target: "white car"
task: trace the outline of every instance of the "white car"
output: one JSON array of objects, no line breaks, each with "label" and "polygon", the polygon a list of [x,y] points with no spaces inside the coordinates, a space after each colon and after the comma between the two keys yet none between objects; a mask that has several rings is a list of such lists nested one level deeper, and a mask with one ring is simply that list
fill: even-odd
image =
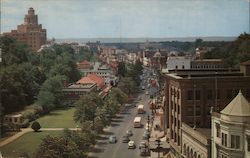
[{"label": "white car", "polygon": [[128,149],[135,149],[136,147],[134,141],[132,141],[132,140],[128,142]]}]

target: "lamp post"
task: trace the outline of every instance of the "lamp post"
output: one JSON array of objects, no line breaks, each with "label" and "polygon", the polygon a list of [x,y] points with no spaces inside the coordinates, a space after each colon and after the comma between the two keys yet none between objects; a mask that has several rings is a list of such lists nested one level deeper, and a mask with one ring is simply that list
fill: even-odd
[{"label": "lamp post", "polygon": [[[150,116],[148,114],[147,121],[148,125],[147,123],[148,129],[148,134],[149,132],[150,133],[149,126],[150,120]],[[149,134],[148,139],[148,143],[149,145],[150,134]]]},{"label": "lamp post", "polygon": [[193,111],[194,117],[193,115],[194,119],[194,124],[193,129],[196,129],[196,84],[193,85],[194,91],[194,98],[193,96],[194,100],[194,113]]}]

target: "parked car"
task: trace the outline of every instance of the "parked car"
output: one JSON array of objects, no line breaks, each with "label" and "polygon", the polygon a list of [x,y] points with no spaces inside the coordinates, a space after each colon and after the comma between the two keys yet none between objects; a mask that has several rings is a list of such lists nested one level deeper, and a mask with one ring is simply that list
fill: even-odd
[{"label": "parked car", "polygon": [[113,135],[109,137],[109,143],[114,144],[118,141],[117,140],[116,136]]},{"label": "parked car", "polygon": [[149,152],[147,148],[141,148],[140,151],[140,156],[148,156],[149,154]]},{"label": "parked car", "polygon": [[128,149],[135,149],[136,147],[134,141],[132,141],[132,140],[128,142]]},{"label": "parked car", "polygon": [[144,131],[143,136],[144,141],[145,140],[149,138],[150,136],[150,135],[149,131],[145,130],[147,131]]},{"label": "parked car", "polygon": [[145,141],[141,141],[143,142],[140,142],[139,149],[147,148],[147,143]]},{"label": "parked car", "polygon": [[122,142],[124,143],[128,143],[130,140],[128,136],[126,135],[124,136],[123,137]]},{"label": "parked car", "polygon": [[127,130],[126,133],[127,136],[132,136],[133,134],[132,130]]}]

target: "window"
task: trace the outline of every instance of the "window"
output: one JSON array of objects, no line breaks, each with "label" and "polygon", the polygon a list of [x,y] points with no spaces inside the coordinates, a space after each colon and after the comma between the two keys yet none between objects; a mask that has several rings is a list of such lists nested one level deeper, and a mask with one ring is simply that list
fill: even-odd
[{"label": "window", "polygon": [[221,132],[222,136],[221,139],[222,137],[221,141],[222,139],[222,145],[226,147],[227,147],[227,134],[226,134],[222,132],[222,134]]},{"label": "window", "polygon": [[231,148],[238,149],[240,148],[240,136],[235,135],[231,135]]},{"label": "window", "polygon": [[188,90],[187,93],[187,100],[193,100],[193,91],[192,90]]},{"label": "window", "polygon": [[193,116],[194,112],[193,113],[193,108],[194,107],[191,106],[187,107],[187,116]]},{"label": "window", "polygon": [[217,93],[217,99],[220,99],[220,90],[218,88]]},{"label": "window", "polygon": [[247,136],[247,151],[250,152],[250,136]]},{"label": "window", "polygon": [[217,122],[215,126],[216,126],[216,136],[219,137],[220,137],[220,126]]},{"label": "window", "polygon": [[195,98],[196,100],[200,100],[200,90],[197,90],[195,91],[196,95],[195,93]]},{"label": "window", "polygon": [[250,98],[250,89],[247,89],[246,92],[246,98]]},{"label": "window", "polygon": [[232,89],[228,89],[230,90],[227,90],[227,99],[232,99]]},{"label": "window", "polygon": [[207,93],[207,99],[210,100],[212,99],[212,90],[208,90]]},{"label": "window", "polygon": [[185,67],[186,66],[182,65],[182,69],[185,69]]}]

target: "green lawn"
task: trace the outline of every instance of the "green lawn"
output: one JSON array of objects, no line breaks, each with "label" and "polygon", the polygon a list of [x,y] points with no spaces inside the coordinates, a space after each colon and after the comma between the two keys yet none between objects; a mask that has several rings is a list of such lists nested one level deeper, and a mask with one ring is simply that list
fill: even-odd
[{"label": "green lawn", "polygon": [[44,131],[40,132],[31,132],[27,133],[21,137],[11,143],[4,146],[5,147],[0,148],[0,150],[2,153],[4,158],[15,158],[21,153],[28,153],[32,158],[32,156],[37,149],[43,138],[44,138],[48,135],[55,136],[61,136],[63,133],[63,131]]},{"label": "green lawn", "polygon": [[74,122],[73,117],[75,109],[76,108],[68,108],[70,109],[58,110],[52,111],[44,116],[36,120],[40,123],[40,124],[42,128],[75,128],[77,124]]}]

